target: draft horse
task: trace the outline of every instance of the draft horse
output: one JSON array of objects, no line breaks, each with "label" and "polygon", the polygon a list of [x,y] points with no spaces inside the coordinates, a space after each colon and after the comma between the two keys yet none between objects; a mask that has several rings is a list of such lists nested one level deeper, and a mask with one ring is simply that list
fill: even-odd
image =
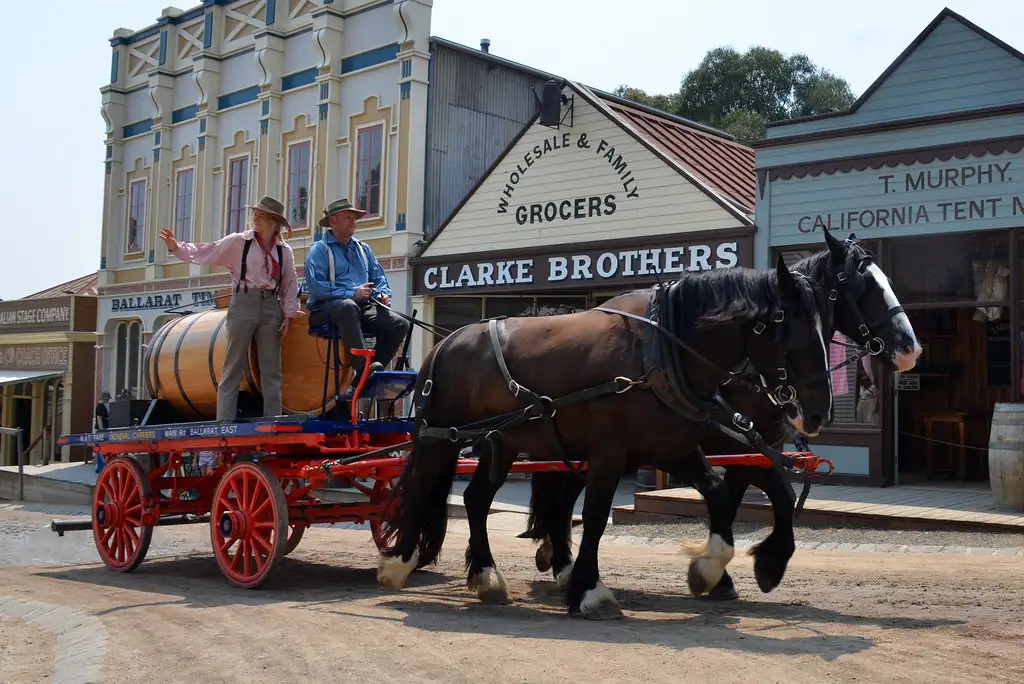
[{"label": "draft horse", "polygon": [[[645,291],[644,315],[604,307],[553,317],[494,319],[461,328],[430,350],[422,364],[414,395],[416,407],[412,450],[398,485],[403,495],[391,521],[396,536],[394,548],[381,554],[377,577],[382,586],[400,588],[414,569],[436,562],[447,528],[447,502],[461,445],[470,441],[481,458],[477,475],[466,490],[467,511],[473,501],[470,545],[466,555],[469,586],[486,602],[507,602],[507,590],[490,551],[486,533],[487,512],[494,492],[502,485],[518,453],[556,453],[564,462],[587,461],[583,532],[579,553],[564,588],[568,610],[592,619],[621,617],[618,603],[599,578],[598,549],[619,480],[626,471],[647,464],[679,474],[698,489],[708,503],[712,523],[706,542],[690,546],[689,586],[695,594],[715,587],[733,556],[732,503],[724,481],[711,468],[698,445],[720,385],[730,377],[729,370],[747,359],[769,383],[790,424],[803,435],[814,436],[833,412],[825,333],[832,325],[832,306],[825,291],[813,280],[793,274],[780,258],[775,269],[735,269],[683,274],[677,282]],[[665,404],[675,400],[683,414]]]},{"label": "draft horse", "polygon": [[[824,230],[826,248],[794,264],[791,268],[824,287],[835,304],[834,328],[858,344],[858,352],[831,370],[836,370],[869,354],[893,372],[913,369],[921,349],[911,324],[891,286],[890,280],[876,263],[875,255],[852,235],[842,242]],[[780,470],[751,466],[727,466],[724,473],[734,518],[749,485],[761,489],[772,503],[774,520],[772,533],[748,552],[754,556],[755,578],[764,594],[773,590],[781,582],[796,547],[793,526],[796,502],[789,481]],[[571,521],[574,505],[587,482],[570,472],[538,472],[531,477],[531,502],[526,531],[518,536],[542,542],[536,553],[536,564],[541,573],[551,570],[556,582],[562,585],[572,568]],[[786,441],[799,443],[799,438],[785,420],[782,408],[772,401],[763,379],[746,367],[736,378],[723,385],[722,394],[727,403],[752,421],[754,428],[767,445],[780,451]],[[699,445],[706,454],[728,454],[759,449],[735,425],[731,431],[705,430]],[[728,570],[709,593],[710,598],[729,600],[739,598]],[[606,302],[606,306],[638,312],[644,305],[643,293],[630,293]],[[467,488],[466,501],[467,512],[476,504]],[[731,424],[731,416],[722,414],[723,423]],[[825,339],[830,339],[833,331],[827,329]]]}]

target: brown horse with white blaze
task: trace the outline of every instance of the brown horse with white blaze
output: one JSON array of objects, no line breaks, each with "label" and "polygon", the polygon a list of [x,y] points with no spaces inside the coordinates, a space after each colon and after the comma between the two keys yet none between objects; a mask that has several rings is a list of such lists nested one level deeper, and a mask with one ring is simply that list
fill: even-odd
[{"label": "brown horse with white blaze", "polygon": [[[646,291],[642,315],[606,308],[552,317],[495,320],[467,326],[446,338],[426,355],[417,383],[414,445],[400,483],[401,500],[391,524],[396,531],[395,548],[382,554],[377,579],[385,587],[401,587],[412,570],[437,560],[447,528],[447,504],[459,451],[468,440],[488,452],[480,467],[488,468],[493,487],[466,492],[466,498],[493,496],[518,453],[555,454],[567,461],[587,461],[584,527],[579,553],[565,588],[569,611],[595,619],[622,615],[612,594],[599,580],[597,553],[619,478],[628,470],[645,464],[678,473],[695,486],[708,502],[711,519],[708,541],[687,548],[693,557],[687,577],[692,591],[701,594],[717,584],[733,555],[732,502],[721,478],[711,469],[698,446],[715,394],[732,369],[747,358],[769,383],[790,424],[803,434],[814,436],[831,415],[832,399],[824,330],[831,328],[832,307],[824,290],[808,278],[794,275],[780,259],[775,269],[734,269],[685,274],[675,283]],[[486,532],[487,501],[475,501],[470,547],[467,551],[468,583],[484,601],[507,602],[507,590],[489,549]],[[665,404],[666,393],[682,404],[685,417]]]}]

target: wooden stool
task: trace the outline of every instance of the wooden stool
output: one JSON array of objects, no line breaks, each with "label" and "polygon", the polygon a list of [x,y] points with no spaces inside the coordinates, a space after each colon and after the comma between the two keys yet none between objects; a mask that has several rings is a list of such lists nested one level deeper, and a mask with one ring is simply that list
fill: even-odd
[{"label": "wooden stool", "polygon": [[965,419],[969,412],[957,411],[945,411],[943,412],[928,413],[924,415],[927,444],[926,449],[927,467],[928,477],[932,476],[934,472],[933,461],[933,425],[937,423],[950,424],[957,428],[958,446],[959,454],[957,472],[960,481],[966,480],[966,449],[965,442],[966,438]]}]

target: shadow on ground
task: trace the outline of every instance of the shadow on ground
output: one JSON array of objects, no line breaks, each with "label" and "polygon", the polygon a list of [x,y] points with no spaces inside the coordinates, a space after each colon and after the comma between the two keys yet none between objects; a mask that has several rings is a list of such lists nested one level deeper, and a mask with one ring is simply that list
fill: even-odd
[{"label": "shadow on ground", "polygon": [[[512,606],[483,606],[466,590],[463,576],[424,569],[414,572],[402,592],[384,592],[377,586],[374,560],[370,556],[351,558],[354,568],[289,557],[284,559],[267,582],[258,590],[243,590],[228,584],[210,555],[150,561],[131,574],[116,574],[101,566],[77,566],[36,572],[39,577],[119,590],[168,596],[166,601],[147,600],[131,603],[131,597],[112,597],[112,603],[123,603],[96,615],[157,606],[201,607],[282,605],[293,609],[392,622],[432,633],[478,635],[630,645],[639,644],[684,650],[701,647],[771,655],[814,655],[828,661],[869,650],[875,645],[871,637],[853,634],[830,634],[829,624],[857,629],[928,629],[961,625],[964,621],[861,616],[807,604],[736,601],[723,604],[682,594],[615,589],[616,596],[628,617],[621,621],[597,622],[566,616],[559,594],[551,581],[529,582]],[[350,609],[346,604],[369,600],[395,614],[370,616],[362,609]]]}]

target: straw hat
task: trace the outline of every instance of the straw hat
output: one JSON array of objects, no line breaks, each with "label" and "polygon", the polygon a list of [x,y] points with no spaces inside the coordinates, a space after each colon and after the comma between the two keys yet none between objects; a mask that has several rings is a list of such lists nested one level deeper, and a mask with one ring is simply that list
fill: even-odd
[{"label": "straw hat", "polygon": [[366,212],[355,207],[346,198],[332,201],[324,211],[324,215],[318,222],[321,227],[329,227],[329,219],[332,214],[344,211],[352,212],[356,218],[363,216]]}]

